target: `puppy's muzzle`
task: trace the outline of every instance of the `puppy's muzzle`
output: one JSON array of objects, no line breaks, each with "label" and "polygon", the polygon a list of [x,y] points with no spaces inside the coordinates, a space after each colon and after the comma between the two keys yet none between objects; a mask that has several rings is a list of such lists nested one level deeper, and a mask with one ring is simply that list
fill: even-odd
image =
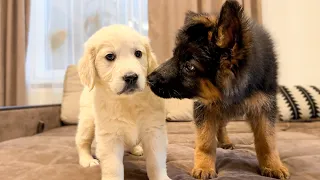
[{"label": "puppy's muzzle", "polygon": [[123,76],[123,80],[127,83],[125,84],[132,85],[136,84],[136,83],[138,79],[138,75],[135,73],[131,72],[126,74]]},{"label": "puppy's muzzle", "polygon": [[168,83],[168,79],[165,78],[162,74],[155,71],[153,72],[148,76],[147,77],[147,84],[148,82],[149,86],[154,87],[159,87],[159,86],[163,88],[163,86],[166,86],[169,82]]},{"label": "puppy's muzzle", "polygon": [[128,73],[127,73],[121,78],[125,81],[125,85],[123,89],[118,93],[119,95],[124,93],[127,94],[133,93],[138,87],[137,82],[139,77],[136,73],[130,72]]}]

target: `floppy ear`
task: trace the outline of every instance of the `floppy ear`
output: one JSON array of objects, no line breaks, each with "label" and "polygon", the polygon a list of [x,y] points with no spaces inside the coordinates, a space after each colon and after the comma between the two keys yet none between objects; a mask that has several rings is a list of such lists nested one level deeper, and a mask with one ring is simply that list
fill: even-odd
[{"label": "floppy ear", "polygon": [[216,43],[219,47],[224,48],[232,48],[239,38],[240,38],[241,32],[242,21],[244,17],[243,9],[240,4],[236,1],[231,1],[231,0],[225,2],[221,9],[219,18],[218,23],[218,28],[216,40]]},{"label": "floppy ear", "polygon": [[90,91],[93,89],[95,82],[96,74],[94,62],[95,60],[95,53],[94,48],[88,47],[85,50],[83,57],[79,60],[78,68],[78,72],[80,79],[81,83],[89,88],[89,92]]},{"label": "floppy ear", "polygon": [[147,55],[148,66],[147,73],[148,75],[154,70],[158,67],[158,64],[155,54],[154,54],[152,49],[150,45],[150,41],[146,36],[145,39],[145,44],[144,42],[145,46]]}]

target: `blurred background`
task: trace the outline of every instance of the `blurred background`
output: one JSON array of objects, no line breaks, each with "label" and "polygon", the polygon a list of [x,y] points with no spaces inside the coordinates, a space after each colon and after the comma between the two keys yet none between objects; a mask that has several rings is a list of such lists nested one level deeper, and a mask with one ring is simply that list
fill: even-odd
[{"label": "blurred background", "polygon": [[[0,0],[0,16],[0,106],[18,106],[52,104],[60,104],[62,99],[64,75],[68,65],[77,64],[83,50],[83,43],[97,30],[104,26],[112,24],[126,24],[133,27],[139,32],[150,37],[152,45],[159,62],[163,62],[171,55],[176,31],[183,24],[184,14],[188,9],[197,12],[217,13],[225,0],[96,0]],[[279,59],[279,83],[283,85],[320,85],[320,52],[320,34],[319,8],[320,1],[316,0],[303,1],[299,0],[238,0],[244,7],[246,14],[265,26],[274,38]]]}]

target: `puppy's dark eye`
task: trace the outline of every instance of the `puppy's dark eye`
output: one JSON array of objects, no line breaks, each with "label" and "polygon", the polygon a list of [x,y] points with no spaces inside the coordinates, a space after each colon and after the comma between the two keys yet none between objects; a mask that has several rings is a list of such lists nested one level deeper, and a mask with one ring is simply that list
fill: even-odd
[{"label": "puppy's dark eye", "polygon": [[196,70],[195,66],[190,63],[186,63],[185,68],[185,70],[189,73],[191,73],[195,71]]},{"label": "puppy's dark eye", "polygon": [[112,53],[108,54],[104,57],[109,61],[114,61],[116,59],[116,55]]},{"label": "puppy's dark eye", "polygon": [[142,56],[142,52],[140,50],[136,50],[135,52],[135,56],[138,58],[141,58]]}]

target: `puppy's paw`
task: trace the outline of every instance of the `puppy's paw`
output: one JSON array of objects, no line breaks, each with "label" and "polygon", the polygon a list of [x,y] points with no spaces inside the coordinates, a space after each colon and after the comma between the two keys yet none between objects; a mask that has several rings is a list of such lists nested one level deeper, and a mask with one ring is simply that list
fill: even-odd
[{"label": "puppy's paw", "polygon": [[192,172],[192,176],[197,179],[207,180],[208,179],[216,178],[217,176],[217,175],[214,169],[210,168],[193,168]]},{"label": "puppy's paw", "polygon": [[282,179],[280,180],[288,179],[290,175],[289,171],[288,170],[285,166],[281,165],[280,166],[272,167],[262,167],[261,170],[261,174],[264,176],[275,178]]},{"label": "puppy's paw", "polygon": [[81,158],[79,163],[81,163],[79,164],[83,167],[91,167],[99,165],[99,160],[91,158]]},{"label": "puppy's paw", "polygon": [[231,143],[218,143],[218,147],[219,147],[223,149],[228,149],[232,150],[235,149],[235,145]]},{"label": "puppy's paw", "polygon": [[141,146],[139,145],[138,145],[134,147],[133,148],[130,153],[136,156],[142,156],[143,154],[143,150]]}]

